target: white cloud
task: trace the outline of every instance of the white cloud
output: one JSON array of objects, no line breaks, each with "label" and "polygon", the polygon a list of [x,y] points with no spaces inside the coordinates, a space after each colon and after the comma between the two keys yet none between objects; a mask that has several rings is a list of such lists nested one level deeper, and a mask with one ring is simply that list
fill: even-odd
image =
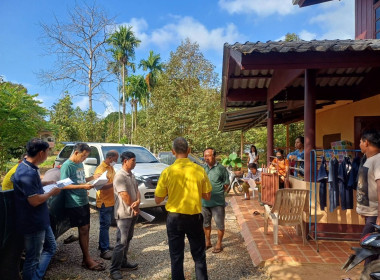
[{"label": "white cloud", "polygon": [[245,39],[245,35],[240,34],[236,26],[232,23],[227,23],[225,27],[220,27],[210,30],[203,24],[191,17],[187,16],[185,17],[173,17],[175,23],[171,23],[153,31],[150,37],[150,43],[154,44],[162,48],[166,48],[169,44],[174,43],[178,44],[182,40],[189,38],[192,42],[197,42],[202,50],[215,50],[220,51],[224,43],[234,43],[237,41],[242,41]]},{"label": "white cloud", "polygon": [[237,41],[242,41],[246,39],[244,35],[240,34],[236,26],[232,23],[227,23],[226,26],[208,30],[205,25],[190,16],[182,17],[174,15],[170,15],[172,22],[163,26],[163,27],[154,29],[149,33],[147,32],[148,28],[148,24],[146,20],[142,18],[133,18],[128,22],[119,24],[116,26],[127,25],[133,26],[133,30],[137,38],[142,41],[140,46],[143,50],[150,45],[154,45],[162,49],[166,49],[172,44],[179,44],[181,40],[188,38],[193,42],[197,42],[202,50],[215,50],[220,51],[224,43],[234,43]]},{"label": "white cloud", "polygon": [[112,102],[110,100],[104,99],[103,102],[104,106],[105,104],[105,109],[103,113],[102,115],[101,113],[101,117],[103,118],[107,117],[110,113],[117,111],[114,106]]},{"label": "white cloud", "polygon": [[302,30],[299,34],[300,39],[307,41],[313,40],[316,39],[317,35],[314,33],[312,33],[306,30]]},{"label": "white cloud", "polygon": [[318,39],[354,39],[355,35],[355,28],[354,1],[343,1],[337,2],[336,1],[332,2],[326,3],[320,6],[325,12],[318,15],[310,19],[310,23],[319,25],[325,32],[320,36],[318,36]]},{"label": "white cloud", "polygon": [[285,15],[289,14],[294,13],[299,9],[298,6],[294,6],[290,0],[219,0],[218,4],[221,8],[225,10],[231,14],[245,14],[254,13],[260,16],[266,16],[274,14]]}]

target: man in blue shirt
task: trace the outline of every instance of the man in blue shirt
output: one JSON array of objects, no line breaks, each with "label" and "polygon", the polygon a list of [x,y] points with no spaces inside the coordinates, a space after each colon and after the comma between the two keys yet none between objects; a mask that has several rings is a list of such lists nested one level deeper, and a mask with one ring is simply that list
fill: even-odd
[{"label": "man in blue shirt", "polygon": [[25,260],[23,268],[23,280],[29,280],[42,279],[44,275],[52,257],[55,253],[56,249],[56,244],[54,235],[50,226],[50,222],[48,209],[46,201],[52,196],[56,195],[60,192],[60,188],[54,188],[48,192],[44,193],[40,177],[38,165],[45,161],[49,152],[49,143],[36,138],[29,141],[26,146],[27,156],[19,165],[13,177],[16,217],[16,230],[24,236],[25,256]]}]

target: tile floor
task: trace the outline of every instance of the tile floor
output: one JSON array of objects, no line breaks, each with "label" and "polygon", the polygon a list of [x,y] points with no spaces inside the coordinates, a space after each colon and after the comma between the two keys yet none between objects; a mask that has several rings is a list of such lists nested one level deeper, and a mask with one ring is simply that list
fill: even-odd
[{"label": "tile floor", "polygon": [[318,253],[315,241],[309,239],[307,245],[303,245],[302,237],[297,235],[295,228],[289,227],[279,226],[279,232],[278,241],[279,245],[274,245],[273,240],[273,229],[270,222],[267,236],[264,233],[264,218],[260,215],[253,215],[254,210],[263,213],[264,207],[259,204],[256,196],[250,200],[242,200],[242,197],[236,196],[231,196],[230,200],[230,204],[236,216],[238,222],[241,228],[241,233],[244,239],[251,258],[254,265],[258,265],[263,261],[271,260],[284,262],[305,263],[325,263],[344,264],[352,251],[350,247],[358,247],[358,242],[340,241],[332,241],[318,240],[319,250]]}]

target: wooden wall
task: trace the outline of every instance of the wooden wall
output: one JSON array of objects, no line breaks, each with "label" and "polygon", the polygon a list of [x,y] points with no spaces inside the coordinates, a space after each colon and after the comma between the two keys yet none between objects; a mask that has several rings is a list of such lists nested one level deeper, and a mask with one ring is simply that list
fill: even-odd
[{"label": "wooden wall", "polygon": [[373,0],[355,0],[355,39],[374,39],[374,19]]}]

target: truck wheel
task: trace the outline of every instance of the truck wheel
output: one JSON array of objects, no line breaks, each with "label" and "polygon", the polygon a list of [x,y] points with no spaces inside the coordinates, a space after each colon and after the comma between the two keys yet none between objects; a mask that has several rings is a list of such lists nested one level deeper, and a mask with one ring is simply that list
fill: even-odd
[{"label": "truck wheel", "polygon": [[364,267],[364,269],[361,274],[360,279],[361,280],[370,280],[372,279],[370,275],[372,273],[376,272],[380,272],[380,260],[374,260]]}]

